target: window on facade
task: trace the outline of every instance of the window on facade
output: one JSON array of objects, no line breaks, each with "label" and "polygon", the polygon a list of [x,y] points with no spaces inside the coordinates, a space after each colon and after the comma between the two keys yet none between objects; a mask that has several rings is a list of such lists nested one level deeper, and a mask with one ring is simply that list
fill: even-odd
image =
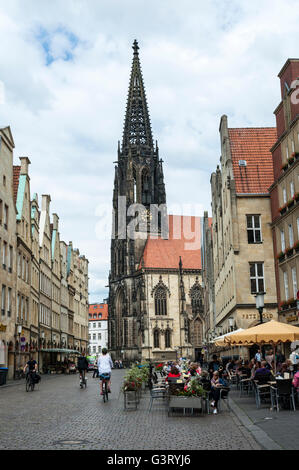
[{"label": "window on facade", "polygon": [[8,288],[8,292],[7,305],[7,314],[9,318],[11,315],[11,302],[12,296],[11,298],[12,293],[12,289],[10,288]]},{"label": "window on facade", "polygon": [[159,332],[156,328],[156,330],[154,330],[154,348],[159,348],[160,344],[160,337]]},{"label": "window on facade", "polygon": [[284,271],[283,275],[284,281],[285,295],[285,299],[287,300],[289,299],[289,295],[288,280],[288,276],[286,271]]},{"label": "window on facade", "polygon": [[165,346],[166,348],[170,348],[171,346],[171,333],[169,329],[168,328],[165,332]]},{"label": "window on facade", "polygon": [[260,243],[261,241],[261,219],[260,215],[247,215],[247,229],[248,243]]},{"label": "window on facade", "polygon": [[3,268],[6,269],[7,259],[7,244],[4,240],[3,245],[3,256],[2,258]]},{"label": "window on facade", "polygon": [[7,229],[8,225],[8,207],[6,204],[4,207],[4,228]]},{"label": "window on facade", "polygon": [[11,245],[9,248],[9,256],[8,267],[10,272],[12,272],[13,260],[13,248]]},{"label": "window on facade", "polygon": [[93,346],[93,353],[96,353],[96,346]]},{"label": "window on facade", "polygon": [[294,184],[292,181],[290,184],[290,191],[291,197],[292,199],[295,193],[294,188]]},{"label": "window on facade", "polygon": [[285,249],[285,240],[284,231],[282,230],[280,231],[281,237],[281,249],[284,253]]},{"label": "window on facade", "polygon": [[202,301],[201,292],[199,286],[198,287],[194,286],[192,289],[191,295],[191,299],[192,313],[195,314],[200,312],[202,305]]},{"label": "window on facade", "polygon": [[160,287],[156,289],[155,294],[155,314],[158,315],[167,315],[167,301],[166,290],[162,287]]},{"label": "window on facade", "polygon": [[2,315],[5,315],[6,296],[6,286],[2,285],[2,290],[1,305],[1,309]]},{"label": "window on facade", "polygon": [[285,205],[287,201],[287,197],[286,190],[287,189],[283,188],[283,202]]},{"label": "window on facade", "polygon": [[263,263],[250,263],[250,274],[251,292],[252,294],[256,293],[263,292],[265,291],[264,276],[264,268]]},{"label": "window on facade", "polygon": [[96,334],[93,334],[93,340],[96,340]]},{"label": "window on facade", "polygon": [[293,267],[292,270],[292,275],[293,291],[293,296],[295,300],[297,297],[297,293],[298,289],[297,284],[297,280],[296,267]]},{"label": "window on facade", "polygon": [[101,328],[101,322],[98,322],[98,328]]},{"label": "window on facade", "polygon": [[289,233],[289,239],[290,247],[293,247],[294,243],[293,230],[292,224],[290,224],[288,225]]},{"label": "window on facade", "polygon": [[101,340],[102,338],[102,336],[100,332],[98,335],[98,340]]},{"label": "window on facade", "polygon": [[96,328],[96,322],[93,322],[93,328]]}]

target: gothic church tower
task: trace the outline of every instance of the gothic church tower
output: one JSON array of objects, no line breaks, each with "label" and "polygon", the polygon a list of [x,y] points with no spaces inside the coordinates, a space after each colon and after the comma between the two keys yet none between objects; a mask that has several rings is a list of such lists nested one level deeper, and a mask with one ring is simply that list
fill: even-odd
[{"label": "gothic church tower", "polygon": [[[145,300],[144,283],[138,269],[141,262],[150,223],[149,211],[151,203],[157,205],[166,204],[166,198],[162,164],[159,154],[157,141],[154,145],[145,91],[139,58],[137,40],[133,44],[133,58],[123,132],[122,145],[118,144],[118,159],[115,168],[115,174],[113,196],[113,225],[111,245],[111,269],[109,277],[109,348],[115,358],[122,358],[124,353],[127,358],[136,359],[140,358],[140,351],[144,344],[144,324],[143,317],[145,313],[142,306],[142,298]],[[144,213],[146,232],[144,238],[132,239],[127,234],[127,227],[133,217],[128,211],[132,204],[142,204],[145,209]],[[160,220],[156,231],[160,230]]]}]

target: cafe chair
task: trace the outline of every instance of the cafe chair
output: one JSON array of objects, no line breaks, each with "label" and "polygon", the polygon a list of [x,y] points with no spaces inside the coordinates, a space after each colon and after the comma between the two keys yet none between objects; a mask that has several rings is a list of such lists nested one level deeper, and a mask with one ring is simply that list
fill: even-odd
[{"label": "cafe chair", "polygon": [[271,394],[270,385],[268,382],[267,378],[261,378],[257,381],[258,380],[253,380],[253,383],[255,395],[255,399],[257,407],[258,408],[260,408],[261,404],[261,402],[267,398],[271,398]]},{"label": "cafe chair", "polygon": [[221,388],[220,391],[220,396],[218,404],[218,409],[219,413],[221,411],[222,401],[226,401],[227,409],[230,410],[229,399],[229,388]]},{"label": "cafe chair", "polygon": [[272,408],[276,407],[277,412],[279,412],[279,401],[281,400],[283,401],[288,400],[290,405],[290,411],[293,408],[294,411],[296,411],[295,400],[294,389],[292,385],[292,379],[276,379],[276,386],[271,386],[271,400]]},{"label": "cafe chair", "polygon": [[154,399],[161,399],[165,400],[166,396],[166,391],[167,391],[166,387],[155,387],[151,389],[150,390],[150,400],[149,413],[151,410]]}]

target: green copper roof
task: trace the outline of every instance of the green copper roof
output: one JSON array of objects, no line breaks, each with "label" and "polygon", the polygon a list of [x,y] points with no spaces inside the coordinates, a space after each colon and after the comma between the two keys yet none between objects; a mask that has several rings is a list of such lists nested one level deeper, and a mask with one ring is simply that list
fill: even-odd
[{"label": "green copper roof", "polygon": [[55,228],[52,233],[52,259],[54,259],[55,252],[55,248],[56,238],[57,231]]},{"label": "green copper roof", "polygon": [[17,220],[21,220],[23,205],[25,190],[26,179],[26,175],[20,175],[19,180],[18,190],[17,197],[16,205],[17,211],[17,217],[16,215]]}]

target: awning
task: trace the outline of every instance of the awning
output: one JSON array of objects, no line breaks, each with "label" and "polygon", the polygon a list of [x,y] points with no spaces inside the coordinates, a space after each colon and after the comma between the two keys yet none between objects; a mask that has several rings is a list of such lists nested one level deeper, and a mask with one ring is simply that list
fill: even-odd
[{"label": "awning", "polygon": [[225,334],[215,338],[211,341],[210,342],[210,343],[214,343],[217,346],[226,346],[227,344],[224,339],[225,338],[229,336],[239,332],[244,331],[242,328],[237,329],[239,330],[235,330],[231,332]]},{"label": "awning", "polygon": [[41,352],[52,352],[68,354],[74,354],[81,355],[81,352],[80,352],[76,350],[67,349],[59,348],[51,348],[47,349],[41,349]]}]

